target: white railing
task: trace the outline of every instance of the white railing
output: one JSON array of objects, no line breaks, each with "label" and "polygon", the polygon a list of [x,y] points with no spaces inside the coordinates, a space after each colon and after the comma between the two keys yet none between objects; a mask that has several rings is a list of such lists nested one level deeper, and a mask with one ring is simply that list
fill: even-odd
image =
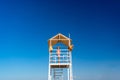
[{"label": "white railing", "polygon": [[[67,49],[60,49],[60,51],[70,51]],[[57,51],[59,49],[54,49],[51,51]]]}]

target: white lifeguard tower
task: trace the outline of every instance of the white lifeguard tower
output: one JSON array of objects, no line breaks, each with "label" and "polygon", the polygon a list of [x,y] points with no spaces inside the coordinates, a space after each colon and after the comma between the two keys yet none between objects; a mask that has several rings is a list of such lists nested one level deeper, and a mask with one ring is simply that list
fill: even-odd
[{"label": "white lifeguard tower", "polygon": [[72,41],[70,38],[70,37],[71,36],[67,37],[62,34],[61,33],[57,34],[57,35],[53,37],[48,40],[49,50],[49,67],[48,76],[48,80],[73,80],[72,67],[72,55],[71,53],[73,52],[71,52],[73,48]]}]

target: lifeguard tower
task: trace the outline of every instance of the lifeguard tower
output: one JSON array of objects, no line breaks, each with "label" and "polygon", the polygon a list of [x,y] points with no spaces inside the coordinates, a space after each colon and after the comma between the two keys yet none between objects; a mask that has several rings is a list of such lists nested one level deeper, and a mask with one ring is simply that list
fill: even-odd
[{"label": "lifeguard tower", "polygon": [[72,41],[70,38],[70,37],[71,36],[67,37],[62,34],[61,33],[57,34],[57,35],[53,37],[48,40],[49,50],[49,67],[48,76],[48,80],[73,80],[72,69],[72,56],[71,52],[73,48]]}]

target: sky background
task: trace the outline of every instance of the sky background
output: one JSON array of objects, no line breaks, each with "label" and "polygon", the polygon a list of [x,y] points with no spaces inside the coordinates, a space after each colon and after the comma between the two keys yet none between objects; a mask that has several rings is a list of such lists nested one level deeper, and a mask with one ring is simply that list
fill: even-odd
[{"label": "sky background", "polygon": [[73,41],[74,47],[72,54],[73,56],[73,70],[74,80],[120,80],[120,4],[119,0],[82,0],[47,0],[49,1],[41,0],[4,0],[0,0],[0,80],[47,80],[48,74],[48,46],[47,42],[49,38],[50,38],[58,33],[61,33],[67,36],[69,32]]}]

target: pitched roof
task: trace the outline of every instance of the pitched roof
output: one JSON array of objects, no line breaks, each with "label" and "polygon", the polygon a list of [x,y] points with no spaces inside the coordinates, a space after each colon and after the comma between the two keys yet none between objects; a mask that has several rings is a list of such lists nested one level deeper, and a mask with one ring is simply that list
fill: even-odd
[{"label": "pitched roof", "polygon": [[48,45],[51,46],[52,46],[60,42],[61,42],[67,46],[69,46],[71,43],[71,39],[67,37],[60,33],[58,33],[58,34],[54,36],[48,40]]}]

